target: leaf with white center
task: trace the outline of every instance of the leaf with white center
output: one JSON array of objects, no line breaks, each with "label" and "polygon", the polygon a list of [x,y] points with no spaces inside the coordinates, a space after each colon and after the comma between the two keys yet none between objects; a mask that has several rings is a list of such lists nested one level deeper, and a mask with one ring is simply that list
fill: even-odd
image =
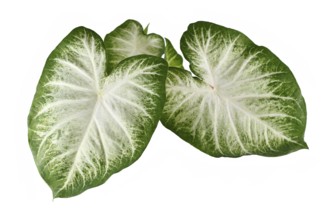
[{"label": "leaf with white center", "polygon": [[148,29],[149,25],[144,29],[140,23],[134,20],[127,20],[110,33],[106,35],[105,40],[105,46],[107,54],[108,61],[107,62],[108,70],[112,71],[115,66],[122,60],[128,57],[143,54],[156,56],[161,57],[164,52],[164,41],[162,37],[156,34],[147,34]]},{"label": "leaf with white center", "polygon": [[255,45],[250,39],[240,32],[214,24],[206,22],[198,22],[190,25],[181,38],[181,49],[185,58],[189,61],[191,70],[195,76],[183,69],[170,67],[166,85],[166,93],[167,99],[161,120],[164,125],[183,139],[202,151],[212,156],[218,157],[222,156],[233,157],[253,154],[267,156],[277,156],[286,154],[300,149],[307,148],[304,138],[306,122],[306,106],[299,87],[289,68],[267,48]]},{"label": "leaf with white center", "polygon": [[177,53],[169,39],[165,39],[166,43],[165,52],[165,59],[168,63],[169,68],[170,67],[175,67],[184,69],[183,68],[183,58]]},{"label": "leaf with white center", "polygon": [[165,82],[167,71],[167,63],[160,58],[147,55],[141,55],[125,59],[116,66],[108,77],[106,66],[106,51],[102,40],[95,32],[82,27],[73,30],[56,48],[49,57],[46,63],[36,91],[28,119],[29,133],[29,142],[36,164],[41,175],[51,188],[55,197],[70,197],[81,193],[87,189],[102,184],[113,174],[127,167],[139,158],[147,145],[157,125],[165,100]]}]

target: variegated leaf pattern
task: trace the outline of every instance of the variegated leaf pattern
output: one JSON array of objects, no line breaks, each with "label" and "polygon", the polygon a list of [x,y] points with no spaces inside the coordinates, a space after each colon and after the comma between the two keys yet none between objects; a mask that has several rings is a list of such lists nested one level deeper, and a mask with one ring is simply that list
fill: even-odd
[{"label": "variegated leaf pattern", "polygon": [[165,101],[165,82],[167,71],[167,65],[165,61],[154,56],[142,55],[131,57],[120,62],[107,77],[107,64],[105,48],[102,39],[94,32],[82,26],[73,30],[56,48],[49,57],[46,63],[33,101],[28,120],[29,132],[29,142],[40,174],[52,189],[54,197],[70,197],[81,193],[87,189],[102,184],[113,174],[128,166],[138,159],[146,147],[157,124]]},{"label": "variegated leaf pattern", "polygon": [[126,58],[131,56],[143,54],[156,56],[161,57],[164,53],[164,41],[162,37],[154,33],[148,34],[147,33],[149,25],[144,29],[140,23],[134,20],[127,20],[110,33],[106,35],[105,40],[105,45],[108,58],[108,70],[112,71],[115,66],[122,60]]},{"label": "variegated leaf pattern", "polygon": [[170,67],[166,85],[167,98],[162,117],[162,123],[180,137],[205,153],[217,157],[223,156],[232,157],[254,154],[266,156],[277,156],[286,154],[300,149],[307,148],[304,138],[306,122],[306,106],[299,87],[289,68],[267,48],[255,45],[250,39],[240,32],[208,22],[198,22],[190,25],[181,38],[181,49],[185,58],[189,61],[192,73],[181,68]]}]

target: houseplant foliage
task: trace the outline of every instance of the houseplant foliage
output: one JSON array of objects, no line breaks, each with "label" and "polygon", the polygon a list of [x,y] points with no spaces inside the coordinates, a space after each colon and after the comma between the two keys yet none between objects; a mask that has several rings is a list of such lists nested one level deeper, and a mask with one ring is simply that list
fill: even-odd
[{"label": "houseplant foliage", "polygon": [[306,106],[299,87],[290,69],[267,48],[255,44],[241,32],[215,24],[207,22],[197,22],[189,25],[188,29],[183,35],[180,42],[181,50],[185,58],[189,62],[191,72],[182,68],[182,57],[174,49],[169,41],[166,46],[167,58],[170,66],[166,86],[167,99],[161,120],[165,127],[171,130],[181,138],[200,150],[214,157],[224,156],[229,157],[236,157],[253,154],[267,156],[278,156],[308,147],[303,138],[306,124]]},{"label": "houseplant foliage", "polygon": [[[59,197],[69,197],[79,194],[89,188],[97,186],[103,183],[113,174],[127,167],[139,158],[147,145],[155,129],[161,114],[165,100],[165,82],[167,71],[167,63],[159,57],[164,51],[164,43],[161,37],[154,34],[150,36],[143,32],[141,25],[137,21],[129,20],[107,36],[105,42],[93,31],[83,27],[79,27],[70,32],[48,57],[37,88],[28,119],[29,135],[29,142],[36,164],[41,175],[52,189],[54,198]],[[143,38],[144,45],[152,52],[135,50],[132,54],[122,53],[131,49],[125,44],[117,45],[112,39],[119,41],[127,41],[127,36]],[[142,48],[139,42],[131,42],[130,47]],[[133,26],[137,28],[125,28]]]}]

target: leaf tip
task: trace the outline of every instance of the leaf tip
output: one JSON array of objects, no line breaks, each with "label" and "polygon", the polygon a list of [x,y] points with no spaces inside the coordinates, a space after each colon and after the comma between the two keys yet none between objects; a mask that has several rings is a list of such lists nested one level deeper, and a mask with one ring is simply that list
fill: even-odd
[{"label": "leaf tip", "polygon": [[307,144],[307,143],[304,142],[304,146],[303,144],[302,149],[310,150],[309,149],[309,148]]},{"label": "leaf tip", "polygon": [[52,201],[53,201],[58,198],[59,198],[58,193],[53,191],[52,196]]},{"label": "leaf tip", "polygon": [[145,28],[144,28],[143,32],[146,36],[148,33],[148,29],[150,24],[149,22]]}]

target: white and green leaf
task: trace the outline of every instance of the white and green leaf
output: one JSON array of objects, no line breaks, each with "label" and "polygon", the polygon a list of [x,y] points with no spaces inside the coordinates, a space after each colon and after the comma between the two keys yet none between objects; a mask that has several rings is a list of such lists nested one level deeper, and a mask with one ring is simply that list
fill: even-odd
[{"label": "white and green leaf", "polygon": [[162,37],[156,34],[147,34],[149,25],[144,29],[143,28],[140,23],[134,20],[127,20],[110,33],[106,35],[105,40],[105,46],[108,60],[107,63],[109,71],[112,71],[117,64],[122,60],[129,57],[142,54],[151,55],[155,56],[160,57],[164,54],[164,41]]},{"label": "white and green leaf", "polygon": [[167,70],[167,63],[160,58],[147,55],[140,55],[125,59],[118,64],[108,76],[107,69],[106,51],[102,39],[94,32],[82,26],[73,30],[56,48],[49,57],[46,63],[36,91],[28,119],[29,133],[29,142],[40,174],[53,190],[54,197],[70,197],[81,193],[87,189],[102,184],[113,174],[128,166],[138,159],[147,145],[157,125],[165,100],[165,82]]},{"label": "white and green leaf", "polygon": [[192,73],[180,68],[169,68],[166,89],[167,98],[162,117],[162,123],[180,137],[205,153],[217,157],[221,156],[234,157],[253,154],[268,156],[274,156],[283,155],[300,149],[307,148],[304,138],[304,134],[306,123],[306,106],[299,87],[289,68],[267,48],[255,45],[250,39],[240,32],[214,24],[206,22],[198,22],[189,25],[188,29],[183,35],[181,41],[181,49],[185,57],[189,62]]}]

